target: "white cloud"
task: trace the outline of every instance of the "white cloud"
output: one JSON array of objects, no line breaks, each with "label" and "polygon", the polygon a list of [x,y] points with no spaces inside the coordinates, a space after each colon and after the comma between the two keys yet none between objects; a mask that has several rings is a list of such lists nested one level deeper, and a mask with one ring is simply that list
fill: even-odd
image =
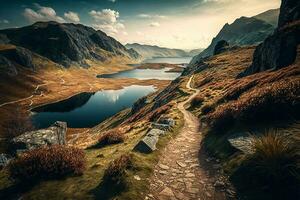
[{"label": "white cloud", "polygon": [[37,9],[36,11],[32,9],[28,8],[25,9],[23,13],[24,17],[29,21],[33,23],[33,22],[42,21],[56,21],[61,23],[66,21],[62,18],[63,17],[58,16],[53,8],[49,7],[45,7],[38,5],[40,4],[36,4],[34,5],[38,8]]},{"label": "white cloud", "polygon": [[65,13],[64,12],[64,16],[68,21],[76,23],[79,23],[80,21],[79,15],[77,13],[70,11]]},{"label": "white cloud", "polygon": [[159,27],[160,25],[161,24],[157,22],[153,22],[149,24],[151,27]]},{"label": "white cloud", "polygon": [[113,34],[111,35],[117,34],[120,30],[124,30],[125,29],[125,25],[119,21],[119,12],[109,9],[104,9],[100,11],[97,11],[93,10],[89,12],[90,16],[94,19],[95,23],[91,25],[94,27],[94,28],[99,30],[99,29],[107,33],[108,34]]},{"label": "white cloud", "polygon": [[144,18],[149,19],[158,18],[162,19],[167,17],[163,15],[152,15],[143,13],[138,15],[136,15],[140,18]]},{"label": "white cloud", "polygon": [[107,0],[114,3],[118,0]]}]

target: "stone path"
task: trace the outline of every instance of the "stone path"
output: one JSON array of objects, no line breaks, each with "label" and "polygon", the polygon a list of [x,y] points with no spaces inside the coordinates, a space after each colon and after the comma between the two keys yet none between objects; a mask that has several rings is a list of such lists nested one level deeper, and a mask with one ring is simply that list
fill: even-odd
[{"label": "stone path", "polygon": [[226,199],[225,190],[225,183],[222,178],[216,176],[217,172],[216,172],[221,166],[217,163],[212,161],[212,158],[208,158],[203,154],[198,153],[200,149],[201,135],[199,128],[200,124],[198,118],[184,108],[184,105],[193,99],[200,91],[190,87],[192,76],[186,86],[189,89],[194,91],[194,94],[190,96],[188,100],[178,104],[178,109],[183,113],[185,122],[184,126],[177,137],[167,145],[163,151],[159,162],[154,170],[154,174],[150,181],[150,190],[145,199],[172,200],[183,200],[194,199],[198,200],[213,199],[221,200],[222,199]]}]

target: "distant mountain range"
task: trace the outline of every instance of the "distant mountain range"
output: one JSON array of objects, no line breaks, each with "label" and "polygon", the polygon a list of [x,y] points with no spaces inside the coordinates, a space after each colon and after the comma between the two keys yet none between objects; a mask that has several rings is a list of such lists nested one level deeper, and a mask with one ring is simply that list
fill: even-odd
[{"label": "distant mountain range", "polygon": [[185,51],[180,49],[173,49],[156,46],[139,44],[138,43],[135,43],[131,44],[126,44],[125,47],[129,49],[133,49],[145,59],[153,58],[158,57],[191,57],[196,55],[200,53],[203,49],[197,49],[189,51]]},{"label": "distant mountain range", "polygon": [[[32,25],[20,28],[0,30],[0,44],[11,44],[19,47],[12,54],[19,54],[16,56],[10,56],[6,53],[0,52],[1,60],[6,60],[19,63],[24,59],[24,52],[26,52],[26,59],[29,59],[27,63],[30,63],[30,54],[37,54],[65,67],[74,66],[89,67],[87,60],[104,61],[117,57],[122,57],[130,59],[136,59],[140,57],[138,53],[132,49],[128,49],[115,39],[107,35],[103,32],[80,24],[63,23],[51,22],[38,22]],[[11,60],[12,57],[16,60]]]},{"label": "distant mountain range", "polygon": [[257,45],[265,39],[271,34],[272,34],[276,27],[279,15],[279,9],[275,9],[273,10],[269,10],[265,12],[255,16],[251,17],[242,17],[237,19],[231,24],[225,24],[215,38],[214,38],[209,46],[192,60],[191,65],[201,58],[213,55],[214,48],[217,43],[222,40],[226,40],[231,46],[237,45],[238,46],[253,45]]}]

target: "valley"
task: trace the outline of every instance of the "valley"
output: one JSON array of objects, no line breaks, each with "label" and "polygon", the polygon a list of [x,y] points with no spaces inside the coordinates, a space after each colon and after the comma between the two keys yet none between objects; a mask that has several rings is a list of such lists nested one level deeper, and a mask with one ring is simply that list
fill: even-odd
[{"label": "valley", "polygon": [[[120,17],[120,13],[112,9],[92,10],[83,18],[72,11],[62,14],[51,8],[36,4],[24,10],[23,16],[34,21],[30,25],[0,29],[0,199],[49,200],[71,199],[80,200],[255,200],[282,200],[299,199],[300,175],[300,2],[293,0],[282,0],[280,9],[270,7],[265,12],[252,12],[264,2],[247,4],[252,10],[241,16],[241,7],[234,12],[240,14],[232,20],[221,7],[232,2],[204,1],[198,4],[172,2],[175,4],[161,3],[161,7],[168,5],[168,11],[181,4],[186,10],[188,4],[194,9],[177,17],[146,13],[130,15]],[[195,30],[183,30],[190,22],[189,17],[200,11],[197,20],[221,18],[215,13],[213,17],[206,11],[204,16],[199,7],[204,11],[213,5],[226,19],[233,22],[221,25],[204,50],[191,43],[206,43],[205,36]],[[98,4],[122,6],[122,0]],[[168,42],[170,46],[191,47],[182,49],[163,47]],[[89,17],[93,20],[90,26],[82,24]],[[81,4],[86,9],[93,5],[90,1],[88,5]],[[133,29],[132,19],[140,29]],[[125,42],[127,37],[132,37],[134,42]],[[164,35],[164,27],[169,27],[168,34]],[[211,30],[207,26],[204,32],[208,34]],[[7,23],[0,18],[0,26]],[[39,22],[34,18],[43,18]]]}]

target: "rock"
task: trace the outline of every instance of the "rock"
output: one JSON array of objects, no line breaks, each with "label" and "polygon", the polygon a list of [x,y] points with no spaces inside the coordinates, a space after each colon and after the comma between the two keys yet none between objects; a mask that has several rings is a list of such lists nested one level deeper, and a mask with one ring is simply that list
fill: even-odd
[{"label": "rock", "polygon": [[160,118],[158,122],[158,123],[167,125],[171,127],[175,126],[175,120],[171,118]]},{"label": "rock", "polygon": [[10,60],[5,57],[1,55],[0,56],[0,73],[2,74],[6,74],[10,76],[15,76],[19,73],[18,72],[15,66]]},{"label": "rock", "polygon": [[228,141],[232,147],[234,147],[236,149],[241,151],[246,154],[252,154],[254,151],[253,137],[251,136],[247,133],[237,133],[239,134],[235,134],[229,137],[228,136]]},{"label": "rock", "polygon": [[42,129],[34,131],[27,132],[19,136],[12,139],[12,145],[15,152],[20,152],[37,148],[44,146],[53,145],[57,144],[60,145],[65,145],[66,143],[66,137],[67,125],[65,122],[61,122],[57,121],[50,127],[46,129]]},{"label": "rock", "polygon": [[181,167],[185,168],[187,165],[186,164],[179,161],[176,161],[177,164]]},{"label": "rock", "polygon": [[170,168],[166,165],[160,164],[158,166],[162,169],[167,170]]},{"label": "rock", "polygon": [[169,125],[156,123],[152,123],[151,126],[153,129],[159,129],[165,131],[169,131],[171,128]]},{"label": "rock", "polygon": [[134,148],[133,150],[136,151],[143,153],[150,153],[156,150],[156,143],[157,143],[159,139],[159,135],[164,131],[162,131],[158,129],[152,129]]},{"label": "rock", "polygon": [[214,187],[219,188],[224,188],[225,187],[225,183],[221,181],[218,180],[214,183]]},{"label": "rock", "polygon": [[300,1],[298,0],[283,0],[281,6],[280,10],[280,14],[279,18],[278,25],[279,28],[284,26],[289,23],[296,21],[300,19]]},{"label": "rock", "polygon": [[296,59],[298,46],[300,43],[300,20],[299,22],[300,16],[299,12],[300,5],[300,1],[296,0],[286,0],[282,2],[280,10],[279,25],[272,35],[265,39],[265,41],[257,47],[254,53],[253,57],[253,61],[252,65],[243,72],[238,75],[238,79],[239,78],[260,72],[271,69],[276,70],[281,68],[286,67],[294,63]]},{"label": "rock", "polygon": [[9,156],[7,154],[1,153],[0,156],[0,169],[1,169],[8,165],[9,161],[11,160]]},{"label": "rock", "polygon": [[226,51],[227,51],[227,50],[229,47],[229,43],[225,40],[220,40],[216,45],[214,49],[214,55],[220,54]]},{"label": "rock", "polygon": [[196,176],[192,173],[188,173],[184,176],[187,178],[191,178]]},{"label": "rock", "polygon": [[135,179],[139,181],[142,179],[137,175],[135,175],[134,178]]},{"label": "rock", "polygon": [[173,192],[170,188],[166,187],[158,194],[161,196],[163,196],[174,197],[174,193]]}]

